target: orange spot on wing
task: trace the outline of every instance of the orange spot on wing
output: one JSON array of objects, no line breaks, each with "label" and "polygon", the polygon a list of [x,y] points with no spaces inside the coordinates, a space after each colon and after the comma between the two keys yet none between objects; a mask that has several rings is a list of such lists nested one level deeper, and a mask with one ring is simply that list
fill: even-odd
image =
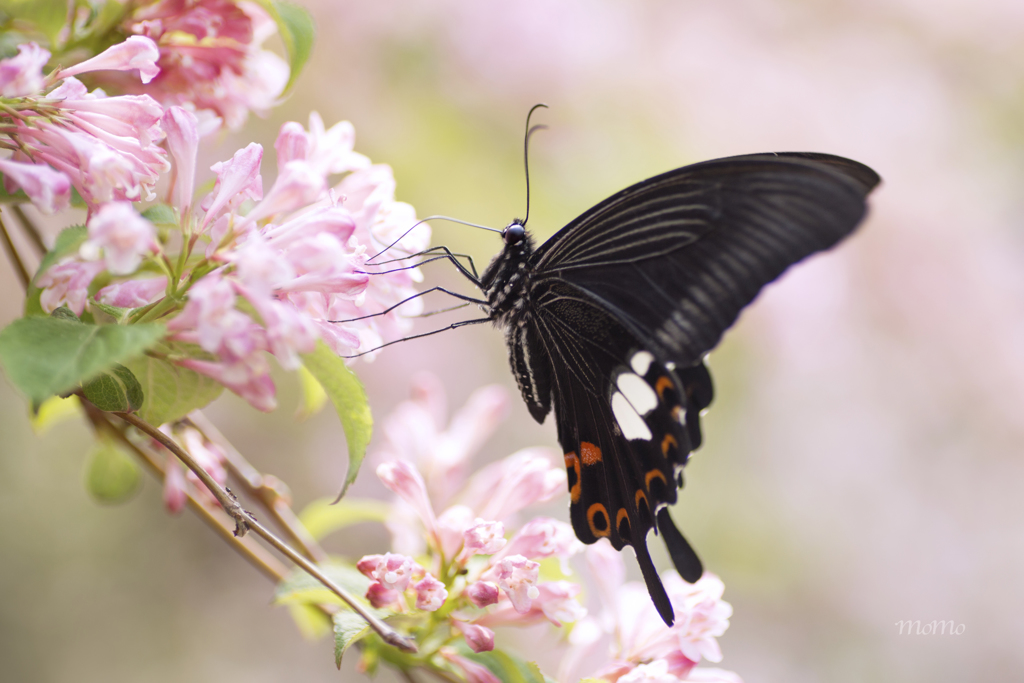
[{"label": "orange spot on wing", "polygon": [[674,447],[678,447],[678,443],[676,439],[671,434],[667,434],[664,438],[661,445],[662,450],[663,454],[667,456],[670,449]]},{"label": "orange spot on wing", "polygon": [[[624,508],[620,508],[617,513],[616,520],[616,529],[621,529],[621,526],[624,519],[629,523],[627,510]],[[620,530],[620,536],[624,535]]]},{"label": "orange spot on wing", "polygon": [[663,398],[664,390],[674,388],[672,381],[666,376],[662,376],[656,381],[655,388],[659,398]]},{"label": "orange spot on wing", "polygon": [[601,462],[603,460],[601,449],[595,445],[589,442],[582,442],[580,445],[582,463],[585,465],[592,465]]},{"label": "orange spot on wing", "polygon": [[573,451],[564,455],[565,464],[568,472],[570,472],[574,475],[570,482],[570,486],[569,491],[572,504],[578,502],[581,494],[581,481],[580,462],[578,457]]},{"label": "orange spot on wing", "polygon": [[637,508],[641,510],[641,501],[643,501],[643,504],[649,511],[650,509],[646,495],[642,489],[637,489],[635,495],[635,500]]},{"label": "orange spot on wing", "polygon": [[667,480],[664,474],[660,470],[656,469],[651,469],[646,473],[645,478],[645,484],[648,490],[650,490],[650,484],[652,480],[656,478],[661,480],[662,484],[667,486]]},{"label": "orange spot on wing", "polygon": [[[593,535],[599,537],[605,537],[610,536],[611,530],[607,511],[604,505],[600,503],[594,503],[588,508],[587,515],[588,524]],[[597,527],[598,522],[603,523],[602,528]]]}]

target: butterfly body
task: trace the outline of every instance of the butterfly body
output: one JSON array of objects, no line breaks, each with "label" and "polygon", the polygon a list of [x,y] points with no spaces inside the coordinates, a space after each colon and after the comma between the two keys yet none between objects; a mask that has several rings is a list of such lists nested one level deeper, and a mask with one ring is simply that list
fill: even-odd
[{"label": "butterfly body", "polygon": [[676,502],[684,464],[701,442],[700,413],[711,401],[714,391],[703,358],[761,288],[798,260],[831,246],[854,229],[865,213],[865,197],[879,180],[870,168],[840,157],[812,154],[763,154],[715,160],[677,169],[629,187],[593,207],[536,249],[524,225],[514,220],[502,233],[505,246],[479,279],[489,318],[505,332],[512,372],[531,415],[540,423],[553,410],[568,473],[571,521],[578,537],[587,544],[606,537],[616,549],[633,546],[653,602],[666,623],[673,623],[673,609],[645,545],[649,530],[662,534],[675,567],[686,581],[697,581],[704,568],[672,520],[667,508]]}]

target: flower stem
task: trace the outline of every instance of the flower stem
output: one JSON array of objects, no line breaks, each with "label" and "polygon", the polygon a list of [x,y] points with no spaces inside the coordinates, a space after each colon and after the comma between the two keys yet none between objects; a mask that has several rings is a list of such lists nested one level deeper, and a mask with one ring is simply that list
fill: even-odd
[{"label": "flower stem", "polygon": [[22,282],[23,287],[27,290],[31,281],[31,277],[19,255],[8,231],[6,223],[3,219],[2,211],[0,212],[0,236],[3,242],[5,251],[7,252],[8,257]]},{"label": "flower stem", "polygon": [[183,449],[164,433],[131,413],[113,413],[123,420],[139,429],[157,441],[175,455],[195,474],[217,499],[227,514],[235,520],[235,535],[241,537],[251,530],[329,589],[365,620],[372,629],[387,643],[403,651],[413,653],[418,652],[414,641],[399,633],[371,613],[352,596],[328,577],[316,566],[281,540],[243,509],[236,498],[222,487]]},{"label": "flower stem", "polygon": [[13,204],[11,208],[17,217],[22,226],[23,230],[28,236],[38,251],[40,256],[44,255],[48,250],[43,241],[39,229],[35,224],[28,216],[19,204]]}]

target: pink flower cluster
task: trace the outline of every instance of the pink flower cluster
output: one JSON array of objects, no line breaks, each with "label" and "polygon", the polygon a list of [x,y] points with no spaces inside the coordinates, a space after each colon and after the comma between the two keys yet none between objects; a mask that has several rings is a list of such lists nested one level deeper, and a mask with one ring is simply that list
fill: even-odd
[{"label": "pink flower cluster", "polygon": [[[215,506],[220,503],[191,470],[187,470],[172,453],[168,453],[165,468],[164,490],[163,494],[165,507],[172,513],[180,513],[187,503],[188,482],[194,487],[198,497],[207,505]],[[223,486],[227,479],[227,472],[225,468],[225,455],[221,447],[205,439],[199,431],[192,427],[184,427],[177,430],[176,436],[188,452],[213,479]],[[161,431],[170,432],[166,426]]]},{"label": "pink flower cluster", "polygon": [[[128,31],[155,42],[159,49],[159,73],[144,90],[165,105],[190,105],[201,111],[209,111],[221,118],[229,129],[238,129],[246,121],[249,111],[264,112],[274,105],[286,85],[289,75],[288,65],[273,52],[261,49],[262,43],[276,33],[276,26],[268,14],[255,2],[233,2],[229,0],[161,0],[138,6],[127,21]],[[128,83],[120,83],[125,90],[139,90],[138,86]]]},{"label": "pink flower cluster", "polygon": [[[41,211],[51,214],[68,206],[72,184],[92,210],[108,201],[152,199],[154,184],[169,167],[166,153],[159,145],[165,136],[159,124],[163,111],[155,99],[146,95],[107,96],[101,89],[90,92],[73,76],[99,70],[139,71],[144,79],[156,72],[157,47],[150,39],[138,37],[113,46],[89,60],[44,77],[42,70],[51,54],[34,43],[22,44],[17,56],[0,61],[0,94],[15,99],[0,117],[5,124],[1,145],[14,151],[11,157],[0,161],[7,191],[22,189]],[[57,87],[43,91],[58,82]]]},{"label": "pink flower cluster", "polygon": [[[434,377],[422,374],[416,381],[413,400],[400,405],[383,426],[388,441],[377,458],[385,460],[376,468],[379,479],[399,497],[388,523],[398,553],[362,558],[357,567],[374,580],[366,597],[376,606],[404,610],[410,599],[404,599],[391,578],[408,587],[408,576],[440,577],[444,591],[436,591],[442,602],[451,601],[450,625],[476,653],[493,649],[495,625],[525,625],[545,620],[557,626],[580,619],[586,613],[577,600],[579,586],[568,581],[541,581],[539,562],[547,558],[566,560],[583,548],[567,523],[544,517],[533,518],[506,539],[506,525],[515,523],[518,513],[531,504],[547,501],[565,489],[565,473],[541,449],[526,449],[469,475],[465,462],[493,430],[508,401],[502,390],[491,386],[476,392],[445,428],[444,398]],[[457,666],[462,659],[454,650],[442,654]],[[429,557],[427,569],[415,562],[411,556]],[[422,581],[414,585],[419,606]],[[429,484],[421,473],[420,467],[432,474]],[[436,514],[434,502],[447,506]]]}]

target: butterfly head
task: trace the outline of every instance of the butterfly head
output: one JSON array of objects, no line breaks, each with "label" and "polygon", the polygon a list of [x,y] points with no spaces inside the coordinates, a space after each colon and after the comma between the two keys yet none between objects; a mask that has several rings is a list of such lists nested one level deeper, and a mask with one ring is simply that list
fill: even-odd
[{"label": "butterfly head", "polygon": [[506,245],[510,246],[514,246],[521,243],[527,238],[527,234],[525,226],[519,219],[514,219],[511,223],[502,230],[501,235]]}]

